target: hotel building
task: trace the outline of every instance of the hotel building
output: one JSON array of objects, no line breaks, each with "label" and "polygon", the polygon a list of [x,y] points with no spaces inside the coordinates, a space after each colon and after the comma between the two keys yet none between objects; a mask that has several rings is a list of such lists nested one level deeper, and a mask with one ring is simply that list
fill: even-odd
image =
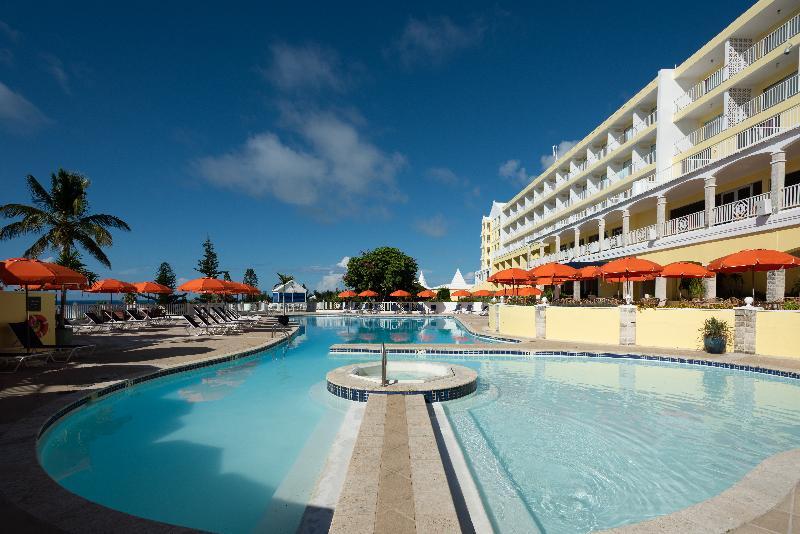
[{"label": "hotel building", "polygon": [[[800,62],[800,4],[795,0],[761,0],[676,68],[659,70],[656,77],[627,102],[504,204],[494,202],[489,217],[483,217],[481,231],[481,266],[476,278],[480,283],[495,271],[511,267],[531,268],[552,260],[576,265],[597,263],[632,254],[664,264],[680,260],[706,262],[745,248],[772,248],[795,253],[800,247],[800,94],[797,75]],[[795,287],[799,273],[782,271],[741,276],[720,276],[705,282],[706,297],[748,292],[752,286],[767,300],[776,300]],[[665,299],[675,295],[677,281],[659,279],[639,289]],[[598,294],[612,294],[615,288],[603,285],[583,289]]]}]

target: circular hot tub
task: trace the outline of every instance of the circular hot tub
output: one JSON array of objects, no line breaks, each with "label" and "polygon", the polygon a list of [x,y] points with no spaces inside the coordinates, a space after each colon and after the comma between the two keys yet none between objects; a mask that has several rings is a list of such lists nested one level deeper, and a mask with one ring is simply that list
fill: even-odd
[{"label": "circular hot tub", "polygon": [[387,386],[381,385],[382,377],[381,361],[347,365],[330,371],[326,377],[328,391],[336,396],[355,401],[365,402],[371,394],[423,394],[427,402],[439,402],[459,398],[474,392],[477,387],[477,372],[464,366],[434,362],[408,361],[391,361],[387,363]]}]

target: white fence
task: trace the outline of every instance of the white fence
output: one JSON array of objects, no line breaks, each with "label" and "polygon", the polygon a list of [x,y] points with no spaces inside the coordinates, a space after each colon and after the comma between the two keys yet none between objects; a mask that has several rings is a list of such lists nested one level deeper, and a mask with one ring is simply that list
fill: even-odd
[{"label": "white fence", "polygon": [[705,226],[705,211],[701,211],[695,213],[669,220],[665,222],[663,233],[664,236],[669,236],[702,228]]},{"label": "white fence", "polygon": [[800,183],[787,187],[783,188],[783,208],[791,208],[800,206]]},{"label": "white fence", "polygon": [[[769,193],[762,194],[718,206],[714,208],[714,224],[723,224],[738,220],[749,218],[761,214],[766,214],[766,212],[770,197]],[[763,212],[759,213],[760,208]]]}]

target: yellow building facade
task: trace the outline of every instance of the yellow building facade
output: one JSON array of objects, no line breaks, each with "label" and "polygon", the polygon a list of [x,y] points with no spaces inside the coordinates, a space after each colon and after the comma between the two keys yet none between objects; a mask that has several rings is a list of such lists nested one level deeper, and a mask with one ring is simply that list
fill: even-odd
[{"label": "yellow building facade", "polygon": [[[661,69],[651,82],[508,201],[491,206],[496,217],[483,217],[481,235],[481,275],[484,279],[498,270],[511,267],[531,268],[549,261],[569,262],[574,265],[599,263],[623,256],[635,255],[663,263],[680,260],[705,262],[745,248],[772,248],[795,253],[800,249],[800,93],[797,74],[800,63],[800,7],[795,0],[761,0],[675,69]],[[706,282],[706,297],[724,296],[752,288],[767,300],[800,290],[799,272],[721,277]],[[645,290],[668,299],[678,290],[676,283],[660,279]],[[613,288],[596,286],[584,289],[598,294],[613,292]]]}]

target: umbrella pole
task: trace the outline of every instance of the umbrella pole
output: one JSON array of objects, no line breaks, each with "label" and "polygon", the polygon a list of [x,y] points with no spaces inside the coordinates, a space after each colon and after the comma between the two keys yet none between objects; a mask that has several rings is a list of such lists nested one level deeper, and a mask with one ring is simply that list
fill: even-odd
[{"label": "umbrella pole", "polygon": [[28,286],[26,283],[25,288],[25,302],[26,322],[25,320],[26,328],[26,338],[27,342],[26,351],[28,354],[31,352],[30,333],[30,329],[28,303]]},{"label": "umbrella pole", "polygon": [[755,270],[753,270],[752,272],[751,270],[752,282],[752,297],[755,302]]}]

